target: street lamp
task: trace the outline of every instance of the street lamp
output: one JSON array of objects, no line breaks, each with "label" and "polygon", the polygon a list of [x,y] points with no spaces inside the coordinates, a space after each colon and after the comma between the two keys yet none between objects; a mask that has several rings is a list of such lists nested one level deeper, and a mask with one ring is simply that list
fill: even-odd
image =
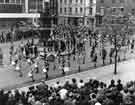
[{"label": "street lamp", "polygon": [[[123,37],[122,33],[121,35],[122,30],[126,24],[124,24],[128,22],[128,18],[123,16],[117,15],[118,16],[114,15],[110,15],[112,16],[110,17],[105,18],[108,19],[104,21],[107,22],[108,25],[110,26],[112,34],[112,39],[114,39],[114,44],[113,42],[115,54],[114,61],[115,61],[114,64],[114,73],[116,76],[117,72],[117,64],[118,56],[118,52],[121,47],[121,40]],[[110,27],[106,27],[104,28],[108,28]]]}]

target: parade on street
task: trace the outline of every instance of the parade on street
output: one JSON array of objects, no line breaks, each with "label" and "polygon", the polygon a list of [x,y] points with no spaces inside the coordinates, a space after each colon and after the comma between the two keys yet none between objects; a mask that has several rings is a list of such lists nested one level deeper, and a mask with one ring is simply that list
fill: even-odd
[{"label": "parade on street", "polygon": [[135,4],[134,0],[0,0],[0,105],[135,105],[135,40]]}]

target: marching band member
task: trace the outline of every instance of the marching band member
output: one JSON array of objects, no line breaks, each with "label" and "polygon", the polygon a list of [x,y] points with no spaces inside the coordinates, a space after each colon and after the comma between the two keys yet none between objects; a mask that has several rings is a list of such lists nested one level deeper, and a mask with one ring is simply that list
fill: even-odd
[{"label": "marching band member", "polygon": [[28,58],[27,61],[30,66],[33,62],[34,64],[34,61],[30,58]]},{"label": "marching band member", "polygon": [[48,78],[48,72],[45,66],[43,68],[43,73],[45,76],[46,81]]},{"label": "marching band member", "polygon": [[12,60],[11,65],[16,66],[18,61],[18,55],[16,53],[14,57]]},{"label": "marching band member", "polygon": [[39,73],[38,62],[35,62],[34,67],[35,73]]},{"label": "marching band member", "polygon": [[18,62],[18,64],[16,64],[16,66],[15,70],[19,73],[19,77],[22,77],[23,75],[22,71],[21,70],[21,66]]},{"label": "marching band member", "polygon": [[32,82],[36,81],[34,79],[33,70],[31,69],[28,73],[28,78],[29,76],[32,80]]}]

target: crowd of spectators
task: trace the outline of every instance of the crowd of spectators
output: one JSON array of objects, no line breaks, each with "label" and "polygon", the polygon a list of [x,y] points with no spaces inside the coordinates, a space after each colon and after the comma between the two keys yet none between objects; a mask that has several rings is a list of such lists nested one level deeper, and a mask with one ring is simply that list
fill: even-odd
[{"label": "crowd of spectators", "polygon": [[110,84],[108,86],[106,83],[93,79],[89,79],[89,81],[88,82],[84,82],[82,79],[78,81],[74,78],[70,81],[65,81],[64,85],[63,83],[62,85],[59,81],[57,82],[53,86],[49,86],[44,82],[46,81],[42,81],[40,85],[29,87],[29,89],[26,93],[26,91],[22,91],[16,90],[13,92],[10,91],[6,92],[3,90],[0,91],[0,105],[135,105],[135,82],[132,81],[127,83],[128,84],[124,85],[121,82],[121,80],[118,80],[116,84],[114,80],[111,80]]}]

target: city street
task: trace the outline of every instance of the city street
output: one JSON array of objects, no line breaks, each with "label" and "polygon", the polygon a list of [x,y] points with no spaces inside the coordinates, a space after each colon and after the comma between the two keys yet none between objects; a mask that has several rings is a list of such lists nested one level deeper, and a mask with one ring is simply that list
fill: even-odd
[{"label": "city street", "polygon": [[[4,58],[4,64],[0,69],[0,88],[4,88],[7,89],[19,87],[26,86],[30,84],[33,84],[28,76],[28,73],[31,68],[31,66],[30,66],[25,62],[21,63],[23,64],[22,69],[21,67],[23,73],[23,77],[19,77],[19,76],[18,72],[15,71],[15,67],[9,65],[9,48],[10,44],[1,44],[1,48],[3,48]],[[94,67],[93,61],[92,63],[92,58],[90,58],[90,50],[91,52],[89,45],[89,41],[87,41],[85,45],[86,49],[85,47],[86,51],[85,64],[82,64],[83,59],[81,56],[81,61],[80,68],[81,66],[81,71],[85,71],[90,70],[90,73],[87,74],[91,74],[97,72],[95,71],[93,65]],[[56,66],[56,70],[53,70],[53,64],[55,63],[50,63],[50,69],[48,75],[49,73],[49,79],[52,79],[63,76],[61,70],[59,70],[59,65],[57,59],[55,62]],[[70,64],[71,63],[70,71],[65,73],[67,74],[65,75],[69,75],[74,73],[78,73],[78,56],[76,56],[76,60],[74,62],[73,57],[74,56],[71,56]],[[38,74],[34,74],[34,78],[38,83],[41,79],[45,79],[45,78],[42,72],[43,62],[44,61],[40,60],[40,64],[39,69],[40,67],[40,73]],[[100,69],[101,66],[104,66],[102,65],[102,61],[101,59],[99,50],[97,49],[98,53],[97,51],[99,57],[98,58],[97,66]],[[134,55],[129,49],[126,55],[127,55],[127,59],[133,59],[135,57],[135,53]],[[100,74],[99,72],[99,79],[103,76],[104,78],[104,71],[102,75],[101,76],[102,71],[102,69]],[[110,67],[110,69],[112,74],[113,76],[113,68],[114,67],[106,66],[109,68]],[[107,52],[109,52],[110,48],[111,47],[107,45],[106,48]],[[124,56],[122,52],[120,53],[122,61],[124,58]],[[106,64],[108,65],[109,63],[109,57],[107,56]],[[17,47],[20,42],[16,42],[13,44]],[[36,39],[35,41],[37,41]],[[24,42],[26,42],[25,40]],[[110,76],[109,77],[110,79]]]},{"label": "city street", "polygon": [[0,0],[0,105],[135,105],[135,32],[135,0]]},{"label": "city street", "polygon": [[[103,81],[108,84],[110,83],[110,80],[114,79],[116,81],[119,79],[121,79],[123,84],[125,84],[130,81],[133,80],[134,82],[135,78],[135,69],[134,71],[135,65],[135,59],[130,59],[132,60],[125,61],[118,64],[118,69],[117,67],[118,74],[116,75],[113,74],[114,70],[114,65],[110,65],[103,67],[102,67],[95,69],[90,70],[79,73],[73,74],[71,75],[58,78],[47,81],[46,82],[49,86],[53,86],[58,80],[60,83],[60,84],[64,84],[66,80],[67,81],[71,81],[72,78],[76,78],[78,80],[83,79],[86,83],[90,78],[92,79],[96,79],[100,81]],[[27,91],[29,89],[27,88],[31,86],[30,85],[25,87],[24,87],[19,90],[23,90]],[[39,84],[39,83],[33,85],[35,85],[35,86]]]}]

